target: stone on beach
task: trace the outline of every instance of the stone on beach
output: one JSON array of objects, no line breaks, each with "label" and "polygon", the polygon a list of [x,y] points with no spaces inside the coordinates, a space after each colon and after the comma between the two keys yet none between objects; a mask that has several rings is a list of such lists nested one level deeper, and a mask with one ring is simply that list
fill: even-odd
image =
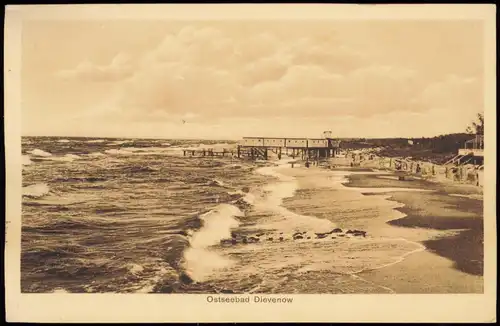
[{"label": "stone on beach", "polygon": [[183,273],[180,274],[179,278],[182,283],[186,284],[190,284],[194,282],[194,280],[187,274],[183,272]]}]

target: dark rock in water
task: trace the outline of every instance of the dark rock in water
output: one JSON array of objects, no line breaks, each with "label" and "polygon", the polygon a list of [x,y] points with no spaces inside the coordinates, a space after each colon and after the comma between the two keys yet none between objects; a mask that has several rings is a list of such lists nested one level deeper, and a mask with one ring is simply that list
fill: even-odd
[{"label": "dark rock in water", "polygon": [[152,292],[155,293],[174,293],[175,289],[173,285],[158,285],[156,286],[155,286]]},{"label": "dark rock in water", "polygon": [[354,230],[353,235],[356,236],[361,236],[366,237],[366,233],[367,233],[366,231]]},{"label": "dark rock in water", "polygon": [[273,241],[273,238],[271,237],[266,240],[270,241]]},{"label": "dark rock in water", "polygon": [[351,230],[349,230],[345,233],[348,234],[352,234],[355,232]]},{"label": "dark rock in water", "polygon": [[231,232],[231,236],[232,238],[236,238],[237,236],[236,232]]},{"label": "dark rock in water", "polygon": [[242,242],[246,244],[247,242],[248,244],[248,241],[246,237],[245,236],[242,240]]},{"label": "dark rock in water", "polygon": [[194,282],[194,281],[190,276],[185,273],[181,273],[179,277],[180,281],[185,284],[190,284]]},{"label": "dark rock in water", "polygon": [[303,236],[301,235],[296,235],[298,236],[294,236],[294,240],[301,239],[303,239]]},{"label": "dark rock in water", "polygon": [[177,234],[185,236],[188,236],[188,233],[186,231],[182,230],[183,231],[179,231]]},{"label": "dark rock in water", "polygon": [[250,192],[250,188],[245,186],[246,187],[244,187],[240,190],[243,190],[241,191],[246,193]]},{"label": "dark rock in water", "polygon": [[212,186],[216,186],[223,187],[225,186],[223,182],[215,179],[210,181],[209,180],[208,185]]},{"label": "dark rock in water", "polygon": [[307,239],[311,239],[311,237],[307,237]]},{"label": "dark rock in water", "polygon": [[279,240],[282,241],[285,239],[282,237],[280,237]]},{"label": "dark rock in water", "polygon": [[336,239],[336,237],[332,237],[332,239]]},{"label": "dark rock in water", "polygon": [[293,234],[293,237],[295,237],[303,234],[301,233],[303,232],[297,232]]},{"label": "dark rock in water", "polygon": [[331,233],[342,233],[343,232],[342,229],[338,228],[336,228],[332,230]]},{"label": "dark rock in water", "polygon": [[231,241],[231,242],[233,245],[237,244],[237,241],[234,237]]},{"label": "dark rock in water", "polygon": [[280,234],[283,234],[283,232],[280,232]]},{"label": "dark rock in water", "polygon": [[341,237],[345,237],[345,234],[340,234],[337,236]]},{"label": "dark rock in water", "polygon": [[263,234],[265,233],[260,233],[255,235],[258,237],[265,235]]},{"label": "dark rock in water", "polygon": [[259,242],[260,240],[260,239],[255,237],[251,237],[248,239],[252,242]]},{"label": "dark rock in water", "polygon": [[328,235],[326,234],[316,234],[317,236],[317,238],[321,239],[326,237]]}]

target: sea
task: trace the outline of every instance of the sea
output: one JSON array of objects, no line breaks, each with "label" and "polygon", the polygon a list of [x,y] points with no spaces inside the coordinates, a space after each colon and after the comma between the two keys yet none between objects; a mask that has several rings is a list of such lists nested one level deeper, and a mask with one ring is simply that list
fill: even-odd
[{"label": "sea", "polygon": [[[260,161],[240,159],[233,155],[222,157],[198,157],[182,156],[185,149],[234,149],[234,142],[193,140],[40,137],[22,137],[22,166],[23,178],[22,213],[21,289],[25,293],[339,293],[393,293],[390,288],[371,283],[360,276],[361,272],[385,267],[401,262],[405,256],[425,249],[419,242],[415,232],[393,227],[385,222],[405,216],[396,209],[401,205],[391,200],[378,189],[359,189],[345,187],[351,173],[377,173],[384,177],[390,177],[379,171],[357,172],[325,169],[317,166],[307,169],[296,163],[292,169],[290,157]],[[347,230],[365,231],[362,237]]]}]

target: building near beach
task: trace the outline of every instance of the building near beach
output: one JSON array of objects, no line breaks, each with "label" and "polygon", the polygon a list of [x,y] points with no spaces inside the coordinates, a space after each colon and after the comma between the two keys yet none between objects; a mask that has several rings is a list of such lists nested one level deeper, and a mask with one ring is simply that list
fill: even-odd
[{"label": "building near beach", "polygon": [[477,165],[481,166],[484,165],[484,135],[477,135],[472,140],[466,141],[463,147],[459,149],[457,155],[444,164],[462,165],[469,164]]},{"label": "building near beach", "polygon": [[289,155],[296,157],[300,156],[304,159],[320,159],[332,157],[339,153],[340,145],[340,141],[326,136],[331,136],[331,132],[324,132],[324,138],[280,138],[258,137],[245,137],[238,142],[238,157],[245,156],[255,158],[259,158],[268,159],[268,151],[277,154],[280,158],[283,151],[284,151]]}]

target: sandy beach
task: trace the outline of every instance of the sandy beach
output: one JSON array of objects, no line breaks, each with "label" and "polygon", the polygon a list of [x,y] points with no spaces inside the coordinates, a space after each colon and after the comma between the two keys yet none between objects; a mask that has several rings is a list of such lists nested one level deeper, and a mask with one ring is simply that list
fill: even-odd
[{"label": "sandy beach", "polygon": [[[288,169],[286,173],[295,176],[299,181],[299,188],[294,197],[285,200],[284,206],[293,211],[331,220],[343,228],[360,228],[375,236],[394,238],[402,237],[410,242],[417,242],[423,246],[422,250],[416,250],[406,255],[398,262],[365,270],[355,275],[369,284],[376,285],[381,293],[389,291],[396,293],[483,293],[483,206],[481,189],[470,185],[431,182],[419,179],[408,181],[400,181],[393,173],[385,171],[370,172],[365,168],[338,168],[331,170],[314,167],[308,169],[300,167],[293,169]],[[335,196],[339,194],[333,190],[329,181],[331,174],[343,171],[346,179],[342,187],[353,190],[361,196],[373,198],[372,205],[381,207],[388,203],[393,204],[384,210],[378,209],[363,219],[354,220],[349,218],[349,213],[339,217],[335,212]],[[369,212],[374,207],[365,207],[357,202],[353,202],[352,210],[365,210]],[[316,205],[306,205],[313,201]]]}]

